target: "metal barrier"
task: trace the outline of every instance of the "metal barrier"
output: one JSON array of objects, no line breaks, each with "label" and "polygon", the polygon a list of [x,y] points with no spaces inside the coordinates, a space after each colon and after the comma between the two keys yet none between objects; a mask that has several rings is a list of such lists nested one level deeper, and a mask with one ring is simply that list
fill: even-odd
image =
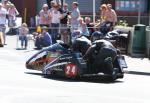
[{"label": "metal barrier", "polygon": [[[128,35],[125,37],[121,36],[115,39],[116,40],[111,40],[114,42],[112,42],[115,47],[119,49],[121,48],[122,53],[123,53],[127,54],[128,52],[128,46],[130,34],[130,31],[125,33]],[[34,37],[33,33],[36,32],[36,27],[29,27],[30,33],[28,35],[28,49],[31,49],[32,47],[33,44],[34,46]],[[71,26],[67,26],[69,27],[59,27],[60,30],[65,29],[66,30],[67,29],[68,30],[68,34],[66,35],[69,35],[69,43],[71,46],[71,30],[70,32]],[[18,32],[19,28],[12,28],[16,30],[17,39],[16,37],[17,41],[16,44],[16,48],[19,48],[19,42],[20,44],[19,39],[19,30]],[[97,27],[86,27],[89,28],[94,28],[94,30],[99,30],[99,28]],[[47,29],[55,29],[57,28],[50,27]]]}]

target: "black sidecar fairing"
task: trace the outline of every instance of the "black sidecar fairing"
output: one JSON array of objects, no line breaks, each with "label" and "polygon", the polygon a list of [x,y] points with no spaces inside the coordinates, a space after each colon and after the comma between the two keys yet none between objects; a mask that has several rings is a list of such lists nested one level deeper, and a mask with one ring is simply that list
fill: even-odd
[{"label": "black sidecar fairing", "polygon": [[39,70],[43,70],[44,66],[48,63],[53,61],[54,60],[58,57],[62,55],[63,54],[68,54],[69,50],[68,52],[68,47],[65,45],[58,43],[55,44],[43,49],[31,57],[26,63],[26,68],[28,69]]},{"label": "black sidecar fairing", "polygon": [[72,53],[68,54],[65,54],[59,57],[45,66],[43,70],[43,74],[48,75],[55,75],[68,77],[72,78],[83,75],[84,74],[87,72],[87,65],[85,61],[83,60],[82,55],[81,53]]}]

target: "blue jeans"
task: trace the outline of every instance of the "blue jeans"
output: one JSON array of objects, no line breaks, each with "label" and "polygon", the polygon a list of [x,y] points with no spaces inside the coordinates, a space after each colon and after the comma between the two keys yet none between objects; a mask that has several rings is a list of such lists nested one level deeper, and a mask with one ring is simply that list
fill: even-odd
[{"label": "blue jeans", "polygon": [[20,38],[19,38],[21,41],[21,45],[23,48],[23,46],[27,47],[28,41],[27,36],[20,36]]},{"label": "blue jeans", "polygon": [[58,34],[59,30],[59,23],[52,23],[51,26],[52,27],[51,32],[52,39],[52,43],[56,43],[57,38],[59,33]]}]

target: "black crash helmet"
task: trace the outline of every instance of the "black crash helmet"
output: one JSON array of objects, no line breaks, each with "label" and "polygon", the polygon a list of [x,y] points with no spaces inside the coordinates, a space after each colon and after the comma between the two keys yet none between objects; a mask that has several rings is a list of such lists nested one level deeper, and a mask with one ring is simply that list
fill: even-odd
[{"label": "black crash helmet", "polygon": [[73,51],[80,52],[84,55],[87,50],[92,44],[90,40],[83,36],[82,36],[78,38],[73,42],[72,47]]},{"label": "black crash helmet", "polygon": [[91,40],[93,42],[97,40],[103,39],[104,37],[103,33],[99,31],[96,31],[92,33]]}]

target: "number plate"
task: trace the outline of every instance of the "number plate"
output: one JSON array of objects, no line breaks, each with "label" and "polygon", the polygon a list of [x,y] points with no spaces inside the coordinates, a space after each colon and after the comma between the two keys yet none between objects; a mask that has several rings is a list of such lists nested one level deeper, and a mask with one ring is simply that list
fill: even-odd
[{"label": "number plate", "polygon": [[67,77],[75,77],[77,74],[77,66],[73,64],[67,64],[65,67],[65,73]]}]

